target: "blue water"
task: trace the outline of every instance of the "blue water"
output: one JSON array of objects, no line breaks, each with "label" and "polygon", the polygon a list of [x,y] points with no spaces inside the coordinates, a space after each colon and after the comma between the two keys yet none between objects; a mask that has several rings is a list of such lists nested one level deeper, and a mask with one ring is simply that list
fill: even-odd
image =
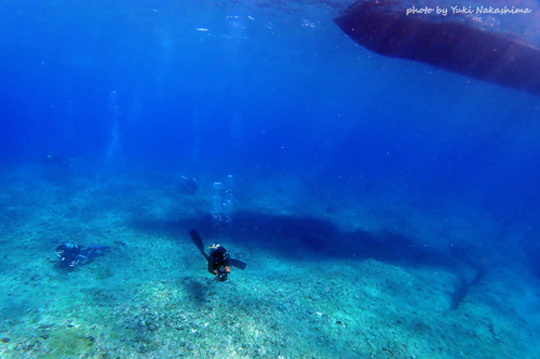
[{"label": "blue water", "polygon": [[330,20],[340,13],[335,3],[315,4],[296,2],[276,4],[261,2],[138,2],[2,1],[0,98],[3,104],[0,128],[0,153],[2,162],[37,161],[47,154],[130,165],[150,164],[202,170],[210,167],[228,174],[248,170],[264,173],[294,172],[334,180],[338,177],[362,178],[365,182],[407,188],[420,194],[454,193],[458,197],[474,196],[511,219],[536,218],[539,200],[540,161],[538,139],[539,98],[404,60],[385,58],[367,51],[346,37]]},{"label": "blue water", "polygon": [[[501,224],[500,237],[480,239],[513,246],[512,250],[523,251],[532,264],[540,250],[539,237],[540,193],[540,97],[404,60],[384,57],[366,50],[350,39],[331,21],[351,2],[281,1],[86,1],[0,0],[0,166],[42,162],[48,154],[77,161],[78,165],[129,172],[133,168],[155,168],[173,173],[212,173],[222,178],[229,174],[258,181],[268,177],[297,176],[321,188],[348,191],[396,191],[438,208],[438,198],[454,199],[456,204],[480,207]],[[535,44],[540,44],[537,26],[515,18],[513,25]],[[516,244],[501,237],[515,230],[523,240]],[[537,20],[540,4],[520,2],[532,7]],[[530,264],[531,274],[540,275],[540,269]]]},{"label": "blue water", "polygon": [[[498,210],[501,217],[535,219],[539,209],[540,149],[538,143],[540,102],[537,97],[403,60],[386,58],[369,52],[346,37],[330,20],[341,11],[331,4],[287,3],[171,2],[28,1],[2,1],[1,19],[0,97],[3,103],[0,127],[1,162],[38,161],[48,154],[66,158],[82,158],[98,163],[116,162],[129,166],[145,164],[202,170],[212,168],[225,173],[251,170],[260,174],[290,172],[333,180],[339,177],[360,178],[367,183],[393,185],[433,196],[450,192],[461,198],[471,196]],[[526,224],[537,230],[536,221]]]}]

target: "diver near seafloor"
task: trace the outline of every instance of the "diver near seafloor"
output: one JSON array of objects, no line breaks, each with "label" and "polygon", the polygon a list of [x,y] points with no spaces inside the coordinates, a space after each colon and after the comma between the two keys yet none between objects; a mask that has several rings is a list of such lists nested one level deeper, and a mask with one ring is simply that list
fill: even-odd
[{"label": "diver near seafloor", "polygon": [[75,161],[71,158],[66,159],[55,155],[49,154],[48,154],[43,158],[44,162],[48,164],[52,164],[62,166],[73,167],[73,162]]},{"label": "diver near seafloor", "polygon": [[180,176],[180,188],[184,193],[192,195],[196,193],[199,187],[199,184],[196,178],[191,178],[184,176]]},{"label": "diver near seafloor", "polygon": [[86,248],[83,248],[72,242],[65,242],[56,248],[55,253],[60,259],[60,264],[65,266],[69,268],[72,268],[78,265],[83,261],[87,261],[91,260],[99,253],[106,251],[110,248],[109,246],[95,245],[90,246]]},{"label": "diver near seafloor", "polygon": [[216,276],[217,281],[226,281],[230,272],[230,267],[233,266],[242,270],[246,268],[246,263],[236,259],[232,258],[224,247],[216,243],[209,247],[210,251],[208,255],[205,251],[204,246],[201,238],[196,230],[191,230],[189,233],[196,246],[208,262],[208,271]]},{"label": "diver near seafloor", "polygon": [[209,249],[210,249],[208,264],[208,271],[216,276],[219,281],[224,281],[228,279],[228,274],[230,274],[230,256],[226,249],[222,246],[215,242]]}]

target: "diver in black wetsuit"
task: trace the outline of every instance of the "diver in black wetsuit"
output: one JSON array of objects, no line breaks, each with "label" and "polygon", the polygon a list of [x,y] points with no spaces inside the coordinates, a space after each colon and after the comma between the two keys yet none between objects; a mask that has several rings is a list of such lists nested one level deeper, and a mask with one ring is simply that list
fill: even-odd
[{"label": "diver in black wetsuit", "polygon": [[204,246],[201,238],[196,230],[191,230],[189,233],[196,246],[206,259],[208,263],[208,271],[216,276],[217,281],[226,281],[230,272],[230,267],[233,266],[242,270],[246,268],[246,263],[243,262],[237,259],[232,258],[224,247],[216,243],[211,246],[209,254],[205,252]]},{"label": "diver in black wetsuit", "polygon": [[216,279],[220,281],[226,281],[230,272],[230,256],[226,249],[222,246],[216,243],[215,243],[210,247],[210,252],[208,256],[208,271],[213,274],[216,275]]},{"label": "diver in black wetsuit", "polygon": [[72,268],[78,265],[84,260],[90,260],[99,252],[104,251],[109,249],[109,246],[93,245],[85,249],[81,248],[76,244],[72,242],[66,242],[61,245],[57,247],[55,251],[56,255],[60,258],[60,263]]}]

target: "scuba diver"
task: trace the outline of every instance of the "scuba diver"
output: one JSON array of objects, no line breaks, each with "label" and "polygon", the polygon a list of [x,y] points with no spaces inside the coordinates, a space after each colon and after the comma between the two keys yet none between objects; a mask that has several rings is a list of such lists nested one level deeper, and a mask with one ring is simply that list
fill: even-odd
[{"label": "scuba diver", "polygon": [[46,163],[55,164],[63,164],[67,161],[66,160],[62,158],[55,155],[47,154],[44,159],[44,160]]},{"label": "scuba diver", "polygon": [[44,162],[48,164],[50,164],[57,165],[62,167],[66,166],[69,167],[73,167],[74,159],[70,158],[63,158],[55,155],[47,154],[44,158]]},{"label": "scuba diver", "polygon": [[199,184],[196,178],[189,178],[185,176],[181,176],[180,179],[180,187],[181,189],[184,193],[194,195],[197,191],[199,187]]},{"label": "scuba diver", "polygon": [[227,281],[231,265],[240,269],[245,269],[247,264],[239,260],[232,258],[224,247],[216,243],[209,247],[210,251],[208,255],[205,251],[201,238],[196,230],[191,230],[189,233],[193,241],[208,263],[208,271],[216,276],[217,281]]},{"label": "scuba diver", "polygon": [[75,267],[85,260],[90,260],[94,258],[97,253],[105,251],[109,249],[109,246],[93,245],[88,247],[84,249],[80,247],[76,244],[72,242],[66,242],[61,245],[57,247],[55,251],[56,255],[60,258],[60,263],[71,268]]}]

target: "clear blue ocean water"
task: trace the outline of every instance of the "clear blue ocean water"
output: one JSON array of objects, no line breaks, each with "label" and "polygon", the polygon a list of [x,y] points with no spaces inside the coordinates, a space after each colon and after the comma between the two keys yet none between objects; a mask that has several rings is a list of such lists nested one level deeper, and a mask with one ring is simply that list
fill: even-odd
[{"label": "clear blue ocean water", "polygon": [[[234,175],[236,207],[244,214],[233,229],[223,231],[227,237],[242,229],[262,236],[270,253],[290,250],[279,238],[271,219],[295,232],[310,234],[299,242],[311,248],[325,248],[324,253],[309,253],[346,261],[341,251],[334,257],[328,248],[348,246],[346,235],[335,239],[333,225],[410,237],[414,246],[428,243],[434,253],[448,253],[457,241],[464,248],[489,249],[489,259],[481,266],[488,274],[504,266],[517,278],[526,278],[529,290],[537,294],[540,271],[540,97],[449,72],[424,64],[378,55],[353,42],[331,21],[349,6],[351,1],[224,1],[204,1],[0,0],[0,167],[5,177],[21,168],[36,166],[36,178],[49,171],[57,182],[83,171],[96,181],[115,174],[154,173],[149,185],[160,187],[159,177],[181,182],[179,175],[200,178],[201,191],[213,202],[213,183]],[[515,7],[531,7],[532,15],[483,16],[487,25],[514,32],[536,46],[540,46],[539,2],[511,1]],[[356,226],[342,209],[360,207],[366,197],[373,203],[385,228],[360,221]],[[366,251],[368,257],[394,260],[404,249],[391,240],[387,249],[380,243]],[[253,216],[252,193],[265,197],[268,181],[279,183],[282,188],[278,195],[268,192],[266,206],[257,207],[270,217]],[[291,212],[280,207],[289,195],[301,196],[304,189],[310,195]],[[7,249],[14,241],[7,216],[3,217],[4,237],[0,245]],[[431,263],[424,252],[414,252],[406,263]],[[400,206],[422,208],[422,215],[399,211]],[[312,216],[314,221],[288,221],[288,216]],[[311,211],[313,197],[324,209],[319,213]],[[481,4],[500,6],[509,2],[485,1]],[[60,164],[48,163],[47,156],[58,157]],[[482,257],[465,255],[467,264]],[[427,223],[436,220],[436,235]],[[43,257],[49,256],[50,248],[44,248]],[[303,183],[301,191],[292,178]],[[4,211],[14,203],[3,202]]]},{"label": "clear blue ocean water", "polygon": [[331,20],[348,4],[316,2],[135,2],[3,1],[2,6],[2,84],[1,161],[29,161],[50,153],[62,157],[79,157],[98,162],[112,156],[128,165],[145,163],[168,166],[220,168],[226,173],[256,167],[271,173],[314,171],[331,180],[338,176],[363,177],[366,181],[406,186],[414,190],[482,196],[491,201],[532,209],[538,200],[537,130],[538,100],[533,96],[459,76],[425,65],[378,56],[349,40]]}]

